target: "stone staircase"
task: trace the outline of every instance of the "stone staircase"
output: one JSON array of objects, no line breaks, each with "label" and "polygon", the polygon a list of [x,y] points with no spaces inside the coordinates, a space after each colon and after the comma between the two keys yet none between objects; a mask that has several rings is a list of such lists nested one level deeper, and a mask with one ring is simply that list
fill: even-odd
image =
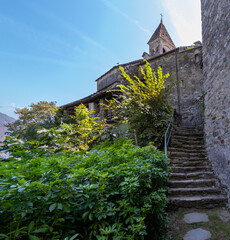
[{"label": "stone staircase", "polygon": [[222,194],[217,180],[215,177],[206,155],[204,144],[203,132],[196,129],[191,129],[175,128],[173,132],[171,143],[171,147],[168,149],[169,157],[171,161],[170,165],[172,170],[169,182],[169,208],[174,210],[176,208],[209,208],[226,206],[227,202],[227,198]]}]

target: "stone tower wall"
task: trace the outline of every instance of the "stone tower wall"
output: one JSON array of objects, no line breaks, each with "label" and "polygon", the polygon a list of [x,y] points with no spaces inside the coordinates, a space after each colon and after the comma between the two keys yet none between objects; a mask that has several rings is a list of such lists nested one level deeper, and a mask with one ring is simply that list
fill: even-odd
[{"label": "stone tower wall", "polygon": [[162,66],[163,74],[169,73],[171,78],[176,82],[178,77],[179,85],[173,88],[170,93],[170,102],[176,111],[181,114],[182,118],[182,125],[185,127],[199,127],[203,125],[203,111],[202,106],[203,84],[204,84],[203,77],[203,72],[201,67],[202,57],[202,46],[194,48],[188,50],[183,48],[175,50],[178,52],[175,57],[175,51],[171,51],[167,53],[149,61],[152,68],[156,73],[158,66]]},{"label": "stone tower wall", "polygon": [[205,101],[205,131],[206,147],[214,170],[228,192],[228,196],[230,200],[230,67],[229,63],[230,59],[230,0],[201,0],[202,16],[203,53],[204,75],[205,83],[204,81]]}]

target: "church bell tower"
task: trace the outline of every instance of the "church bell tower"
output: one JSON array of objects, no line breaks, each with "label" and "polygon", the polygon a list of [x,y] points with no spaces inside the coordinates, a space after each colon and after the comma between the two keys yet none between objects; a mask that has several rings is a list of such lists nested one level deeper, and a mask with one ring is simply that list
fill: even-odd
[{"label": "church bell tower", "polygon": [[164,53],[176,48],[170,36],[163,23],[163,22],[162,18],[161,21],[159,25],[151,37],[147,44],[149,45],[149,53],[146,53],[146,52],[141,56],[147,59],[151,58],[152,57],[157,56]]}]

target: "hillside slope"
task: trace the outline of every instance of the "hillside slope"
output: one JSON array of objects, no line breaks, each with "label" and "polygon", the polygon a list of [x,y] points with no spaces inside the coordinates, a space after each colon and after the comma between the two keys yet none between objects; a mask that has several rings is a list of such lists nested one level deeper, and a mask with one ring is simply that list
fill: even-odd
[{"label": "hillside slope", "polygon": [[[1,113],[0,114],[0,142],[4,140],[5,136],[5,131],[6,133],[7,129],[5,126],[6,124],[14,122],[16,120],[13,118],[8,116],[8,115]],[[0,157],[7,157],[7,155],[0,152]]]},{"label": "hillside slope", "polygon": [[15,121],[15,119],[5,114],[1,113],[0,114],[0,141],[3,141],[5,134],[5,133],[7,129],[5,126],[6,124],[11,123]]}]

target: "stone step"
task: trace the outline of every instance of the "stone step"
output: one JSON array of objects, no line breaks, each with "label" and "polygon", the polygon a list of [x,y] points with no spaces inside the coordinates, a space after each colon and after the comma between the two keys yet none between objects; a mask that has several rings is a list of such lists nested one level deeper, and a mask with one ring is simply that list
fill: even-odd
[{"label": "stone step", "polygon": [[179,132],[177,131],[182,132],[190,132],[203,133],[203,129],[193,128],[188,128],[178,127],[174,127],[174,132]]},{"label": "stone step", "polygon": [[170,163],[177,164],[190,163],[194,163],[195,165],[195,163],[199,164],[200,163],[209,164],[209,162],[207,158],[192,158],[186,157],[182,158],[176,157],[170,158],[169,156],[170,162]]},{"label": "stone step", "polygon": [[174,142],[172,146],[172,144],[170,145],[174,148],[179,148],[177,147],[182,148],[187,150],[194,149],[201,150],[205,150],[205,148],[203,144],[204,143],[195,145],[188,144],[184,145],[186,144],[180,145],[182,144],[177,142],[177,143]]},{"label": "stone step", "polygon": [[214,177],[213,172],[193,172],[191,173],[171,173],[170,176],[170,180],[181,180],[192,179],[190,180],[195,179],[193,180],[198,179],[213,179]]},{"label": "stone step", "polygon": [[183,132],[185,133],[181,132],[174,132],[172,135],[172,137],[176,137],[179,138],[177,137],[190,138],[202,138],[204,137],[203,133],[187,133]]},{"label": "stone step", "polygon": [[217,187],[217,181],[214,176],[213,172],[206,155],[203,133],[201,130],[193,129],[184,129],[176,128],[173,133],[170,146],[168,150],[170,161],[170,165],[172,172],[168,183],[169,189],[169,207],[176,208],[182,207],[183,208],[208,208],[225,206],[227,203],[227,198],[221,194],[221,191]]},{"label": "stone step", "polygon": [[211,167],[209,166],[201,166],[185,167],[171,166],[172,172],[175,173],[180,173],[193,172],[212,171]]},{"label": "stone step", "polygon": [[188,145],[198,145],[204,147],[204,140],[193,140],[185,139],[187,140],[183,139],[171,139],[171,143],[170,146],[180,146],[180,147]]},{"label": "stone step", "polygon": [[209,162],[207,157],[206,156],[200,157],[180,157],[174,156],[176,157],[170,157],[170,161],[173,162],[173,161],[184,162],[192,161],[196,162],[194,161],[199,162]]},{"label": "stone step", "polygon": [[169,153],[169,158],[174,157],[185,157],[189,158],[194,157],[192,158],[196,157],[194,158],[206,157],[206,153],[197,153],[181,152],[173,152]]},{"label": "stone step", "polygon": [[172,196],[176,196],[180,195],[187,196],[194,196],[196,195],[205,196],[209,194],[221,194],[221,191],[217,188],[210,187],[206,187],[200,188],[202,187],[198,187],[196,188],[170,188],[169,191],[169,195]]},{"label": "stone step", "polygon": [[170,188],[183,188],[187,187],[191,188],[200,187],[209,187],[216,186],[216,179],[199,179],[193,180],[189,179],[191,180],[169,180],[168,184]]},{"label": "stone step", "polygon": [[173,134],[172,137],[172,141],[173,139],[177,140],[175,139],[184,140],[193,140],[191,141],[196,140],[202,140],[205,138],[202,136],[195,136],[193,135],[189,136],[177,135]]},{"label": "stone step", "polygon": [[213,194],[215,195],[197,196],[179,196],[175,197],[173,196],[169,196],[169,204],[168,208],[172,209],[179,208],[205,208],[203,209],[218,207],[222,207],[226,206],[227,202],[227,198],[222,195],[217,195]]},{"label": "stone step", "polygon": [[170,166],[179,167],[203,167],[201,166],[205,167],[210,166],[208,161],[189,161],[191,160],[186,161],[176,160],[170,160]]},{"label": "stone step", "polygon": [[187,149],[182,146],[180,147],[169,147],[168,150],[169,153],[177,152],[190,153],[203,153],[201,154],[205,153],[204,154],[206,153],[205,149]]}]

